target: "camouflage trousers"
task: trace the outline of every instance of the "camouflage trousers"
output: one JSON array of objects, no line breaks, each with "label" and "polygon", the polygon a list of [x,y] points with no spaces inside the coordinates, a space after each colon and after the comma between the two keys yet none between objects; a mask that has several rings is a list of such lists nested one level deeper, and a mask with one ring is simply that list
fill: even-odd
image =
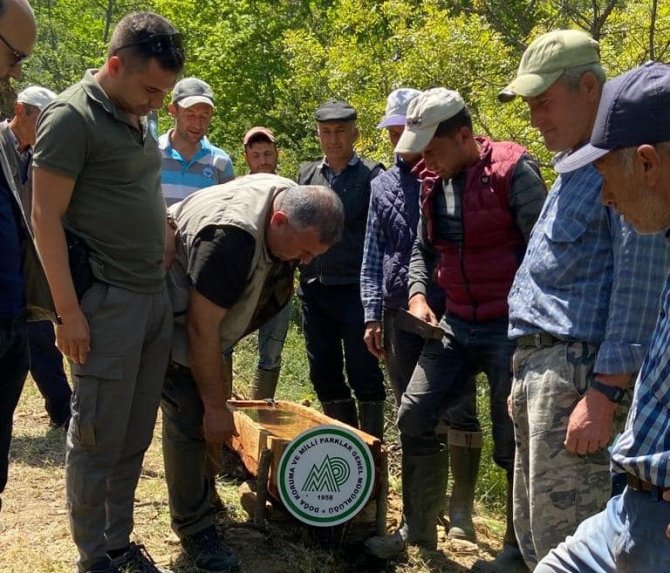
[{"label": "camouflage trousers", "polygon": [[[513,357],[512,409],[516,446],[513,501],[514,526],[524,560],[532,570],[547,553],[575,531],[580,522],[605,508],[610,492],[609,454],[606,448],[593,454],[581,455],[569,453],[564,446],[569,417],[577,403],[587,390],[598,347],[582,342],[565,342],[548,348],[518,347]],[[618,409],[615,422],[615,433],[620,430],[625,420],[626,401]]]}]

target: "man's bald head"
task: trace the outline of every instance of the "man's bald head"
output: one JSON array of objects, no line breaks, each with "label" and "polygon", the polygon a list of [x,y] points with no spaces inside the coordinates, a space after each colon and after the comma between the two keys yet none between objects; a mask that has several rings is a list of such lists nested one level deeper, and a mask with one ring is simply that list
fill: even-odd
[{"label": "man's bald head", "polygon": [[36,37],[36,21],[32,10],[27,0],[0,0],[0,79],[4,79],[10,76],[20,80],[22,63],[32,52]]}]

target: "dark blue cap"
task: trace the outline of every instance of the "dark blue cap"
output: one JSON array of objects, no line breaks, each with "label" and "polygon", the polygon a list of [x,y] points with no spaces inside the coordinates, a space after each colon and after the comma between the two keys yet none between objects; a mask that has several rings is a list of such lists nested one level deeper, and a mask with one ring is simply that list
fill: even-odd
[{"label": "dark blue cap", "polygon": [[670,141],[670,65],[650,61],[607,82],[604,87],[589,144],[560,159],[553,167],[560,173],[570,172],[596,160],[613,150]]},{"label": "dark blue cap", "polygon": [[357,119],[357,111],[347,102],[334,99],[330,99],[318,108],[315,113],[316,122],[341,121],[353,121]]}]

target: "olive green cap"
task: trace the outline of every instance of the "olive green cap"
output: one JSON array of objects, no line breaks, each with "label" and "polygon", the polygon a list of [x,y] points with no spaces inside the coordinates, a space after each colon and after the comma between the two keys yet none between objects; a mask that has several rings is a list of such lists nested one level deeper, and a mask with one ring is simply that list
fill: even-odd
[{"label": "olive green cap", "polygon": [[516,76],[498,95],[499,101],[504,103],[510,101],[517,95],[524,97],[535,97],[543,93],[553,85],[566,70],[580,66],[600,62],[598,43],[586,33],[575,30],[557,30],[542,35],[532,42],[523,54]]}]

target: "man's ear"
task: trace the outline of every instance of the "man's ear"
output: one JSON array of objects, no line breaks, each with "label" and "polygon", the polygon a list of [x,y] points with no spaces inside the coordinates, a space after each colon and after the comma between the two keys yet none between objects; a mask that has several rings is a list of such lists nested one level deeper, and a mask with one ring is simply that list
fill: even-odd
[{"label": "man's ear", "polygon": [[277,210],[272,213],[270,220],[270,222],[273,226],[280,227],[284,226],[288,224],[288,217],[283,211]]},{"label": "man's ear", "polygon": [[123,65],[122,59],[118,56],[114,55],[114,56],[110,57],[107,63],[107,67],[110,75],[112,78],[116,78],[120,72]]},{"label": "man's ear", "polygon": [[353,129],[353,141],[355,142],[358,140],[360,133],[358,129],[359,128],[355,126]]},{"label": "man's ear", "polygon": [[167,108],[170,115],[174,118],[176,118],[177,110],[177,105],[173,103],[169,103]]},{"label": "man's ear", "polygon": [[636,150],[635,158],[641,170],[641,175],[645,181],[645,185],[650,188],[654,186],[661,175],[663,159],[656,148],[653,145],[645,144],[638,147]]},{"label": "man's ear", "polygon": [[601,86],[596,76],[593,72],[586,72],[581,75],[580,81],[580,86],[589,97],[590,101],[599,101],[601,94]]}]

